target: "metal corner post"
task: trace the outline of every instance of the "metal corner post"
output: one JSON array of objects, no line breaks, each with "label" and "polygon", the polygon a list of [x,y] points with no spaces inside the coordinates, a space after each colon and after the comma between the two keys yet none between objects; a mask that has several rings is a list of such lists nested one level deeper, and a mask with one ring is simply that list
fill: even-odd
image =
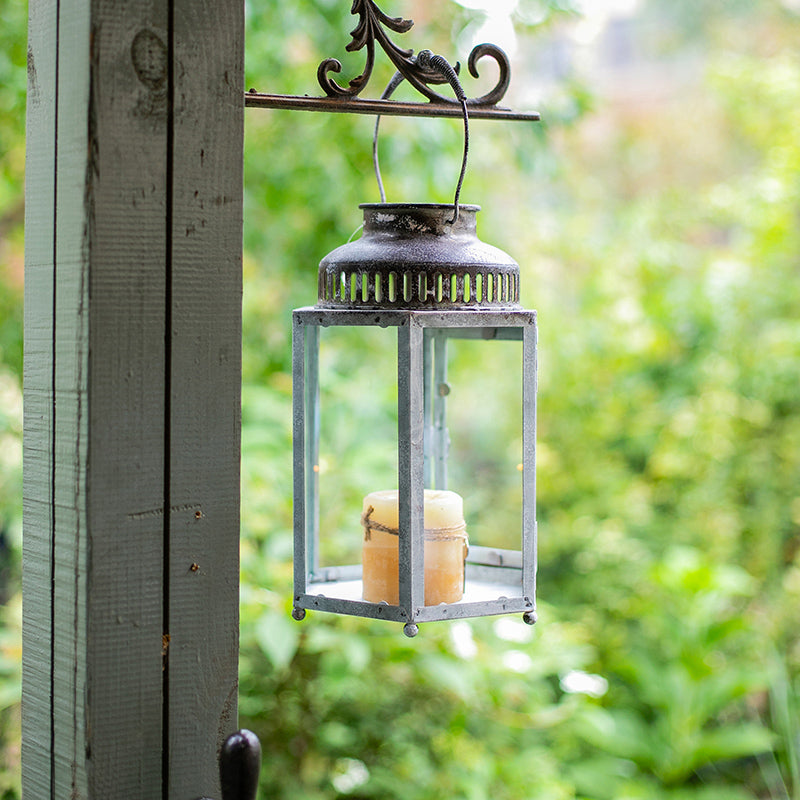
[{"label": "metal corner post", "polygon": [[399,555],[401,563],[411,563],[411,570],[405,574],[401,573],[399,590],[400,606],[406,610],[411,622],[415,619],[417,609],[424,605],[424,521],[423,516],[424,464],[423,329],[415,320],[413,314],[408,314],[405,323],[398,327],[398,464],[400,551]]}]

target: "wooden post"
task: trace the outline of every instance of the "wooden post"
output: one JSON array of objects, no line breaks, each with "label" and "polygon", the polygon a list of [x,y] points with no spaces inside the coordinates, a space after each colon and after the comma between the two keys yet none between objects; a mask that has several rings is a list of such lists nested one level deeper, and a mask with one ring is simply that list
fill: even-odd
[{"label": "wooden post", "polygon": [[235,729],[238,652],[238,585],[242,180],[243,4],[187,0],[30,0],[28,142],[26,186],[25,457],[23,588],[23,791],[29,800],[76,798],[178,800],[220,796],[216,756],[225,736]]}]

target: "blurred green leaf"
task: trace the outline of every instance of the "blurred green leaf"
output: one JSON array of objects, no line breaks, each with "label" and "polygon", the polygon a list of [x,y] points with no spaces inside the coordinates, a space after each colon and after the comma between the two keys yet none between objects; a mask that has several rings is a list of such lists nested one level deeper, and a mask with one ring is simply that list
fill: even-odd
[{"label": "blurred green leaf", "polygon": [[277,612],[267,612],[261,616],[256,624],[255,631],[258,643],[263,653],[269,658],[276,670],[282,670],[288,667],[296,651],[299,640],[299,633],[298,626],[285,613]]}]

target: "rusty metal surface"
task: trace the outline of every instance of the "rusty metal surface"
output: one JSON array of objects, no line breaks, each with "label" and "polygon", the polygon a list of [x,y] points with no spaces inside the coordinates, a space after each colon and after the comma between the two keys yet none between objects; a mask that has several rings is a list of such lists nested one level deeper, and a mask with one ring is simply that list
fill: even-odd
[{"label": "rusty metal surface", "polygon": [[507,253],[478,239],[476,229],[478,206],[460,205],[458,219],[452,221],[452,205],[387,203],[383,204],[362,204],[364,226],[361,238],[338,247],[321,260],[318,276],[318,308],[407,308],[411,309],[516,308],[519,304],[519,266]]}]

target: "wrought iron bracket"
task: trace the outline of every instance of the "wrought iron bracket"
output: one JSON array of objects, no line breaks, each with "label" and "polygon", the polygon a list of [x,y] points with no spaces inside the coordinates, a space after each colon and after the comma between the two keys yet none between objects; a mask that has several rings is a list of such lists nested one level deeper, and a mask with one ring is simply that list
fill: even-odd
[{"label": "wrought iron bracket", "polygon": [[[460,102],[438,92],[433,87],[447,82],[440,70],[432,67],[428,61],[415,56],[413,50],[398,47],[389,37],[386,29],[405,34],[414,24],[412,20],[385,15],[373,0],[353,0],[351,13],[359,16],[359,23],[351,33],[351,40],[344,49],[351,52],[366,49],[366,63],[362,72],[343,87],[330,74],[342,72],[341,62],[334,58],[327,58],[320,63],[317,72],[318,81],[326,95],[321,97],[264,94],[252,89],[245,94],[245,107],[404,116],[457,117],[462,113]],[[479,77],[477,62],[484,57],[491,57],[499,66],[499,76],[494,88],[479,97],[466,99],[470,117],[481,119],[500,118],[510,120],[535,121],[540,119],[538,112],[516,112],[498,105],[507,91],[510,81],[510,62],[504,51],[496,45],[485,43],[476,46],[469,55],[467,63],[470,74],[475,78]],[[381,47],[399,74],[427,99],[428,103],[364,99],[358,97],[368,83],[375,63],[376,43]],[[454,68],[457,73],[460,65],[456,63]]]}]

